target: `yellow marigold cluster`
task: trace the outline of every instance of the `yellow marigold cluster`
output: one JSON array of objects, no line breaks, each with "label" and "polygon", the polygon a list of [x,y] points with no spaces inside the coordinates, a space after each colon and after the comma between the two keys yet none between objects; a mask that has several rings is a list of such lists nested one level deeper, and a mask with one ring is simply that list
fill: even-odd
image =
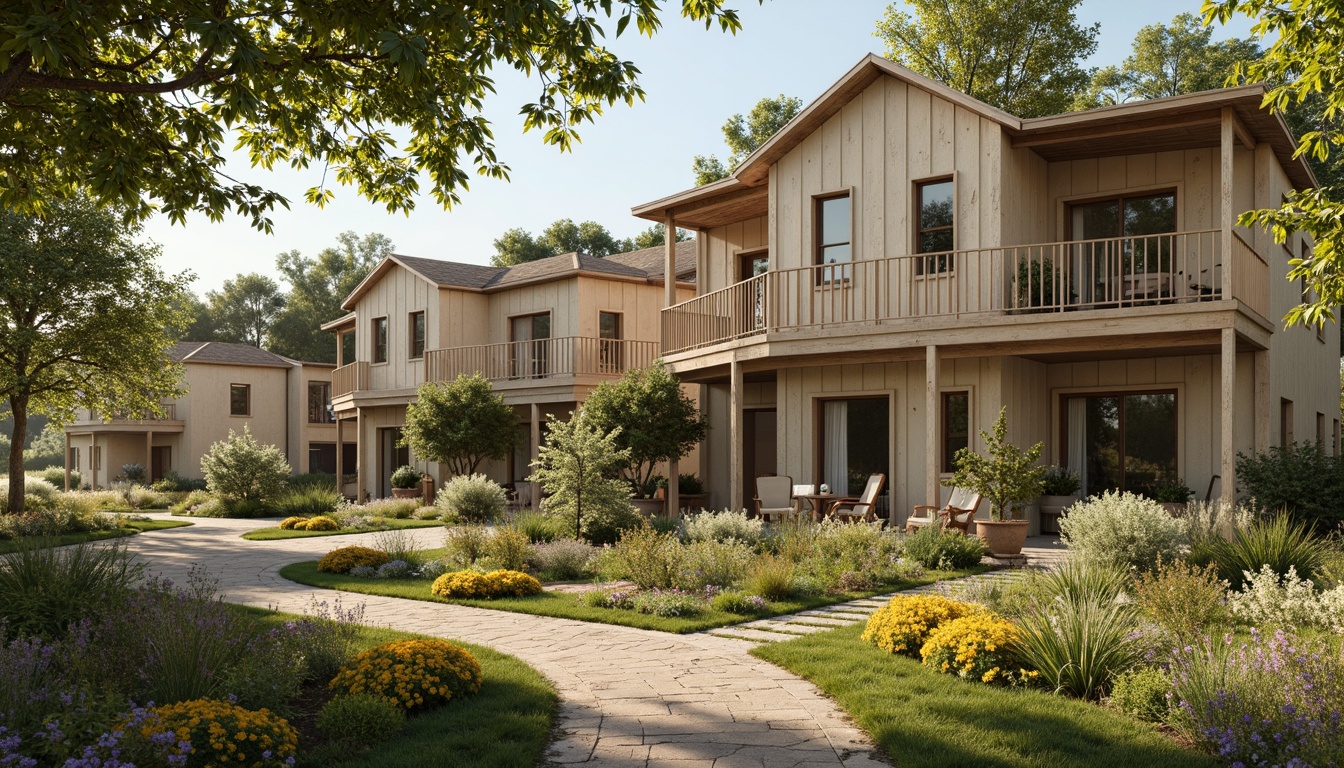
[{"label": "yellow marigold cluster", "polygon": [[339,695],[367,694],[381,698],[408,711],[427,708],[448,703],[452,698],[477,693],[483,679],[480,665],[470,652],[448,641],[427,639],[391,642],[363,652],[342,668],[331,682],[329,687]]},{"label": "yellow marigold cluster", "polygon": [[157,734],[172,733],[179,745],[189,742],[190,748],[185,765],[189,768],[212,768],[226,765],[250,768],[268,768],[287,765],[287,760],[296,755],[298,732],[284,719],[265,709],[252,711],[221,700],[198,699],[156,707],[138,729],[137,735],[148,743]]},{"label": "yellow marigold cluster", "polygon": [[332,550],[319,561],[317,569],[321,572],[342,574],[347,573],[355,567],[364,566],[376,568],[390,561],[388,554],[380,550],[359,546],[348,546]]},{"label": "yellow marigold cluster", "polygon": [[1010,683],[1032,678],[1035,674],[1021,669],[1017,662],[1018,629],[1014,624],[992,613],[976,612],[945,623],[934,629],[920,651],[925,666],[962,677],[987,683]]},{"label": "yellow marigold cluster", "polygon": [[307,518],[296,516],[286,517],[280,524],[279,528],[283,530],[293,530],[299,528],[300,525],[306,525],[307,522]]},{"label": "yellow marigold cluster", "polygon": [[861,638],[885,651],[917,657],[929,634],[941,624],[972,614],[980,610],[975,606],[936,595],[895,596],[889,603],[871,614]]},{"label": "yellow marigold cluster", "polygon": [[431,588],[432,593],[440,597],[462,599],[494,599],[500,597],[520,597],[539,594],[543,591],[541,583],[531,575],[509,570],[498,570],[482,574],[474,571],[460,571],[443,574],[435,580]]},{"label": "yellow marigold cluster", "polygon": [[308,519],[304,523],[295,525],[296,529],[311,531],[335,531],[340,530],[340,524],[334,519],[325,515],[320,515]]}]

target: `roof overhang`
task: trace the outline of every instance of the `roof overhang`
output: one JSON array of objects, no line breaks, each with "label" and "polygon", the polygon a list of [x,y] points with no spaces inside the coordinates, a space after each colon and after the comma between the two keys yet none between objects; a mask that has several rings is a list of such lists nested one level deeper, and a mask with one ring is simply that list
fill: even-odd
[{"label": "roof overhang", "polygon": [[400,267],[408,271],[431,286],[440,287],[439,284],[422,274],[399,259],[394,253],[385,257],[355,288],[344,300],[341,305],[342,309],[353,311],[358,300],[370,290],[391,270]]},{"label": "roof overhang", "polygon": [[337,332],[354,329],[356,325],[357,316],[355,312],[351,312],[341,317],[323,324],[319,326],[321,330],[329,332]]}]

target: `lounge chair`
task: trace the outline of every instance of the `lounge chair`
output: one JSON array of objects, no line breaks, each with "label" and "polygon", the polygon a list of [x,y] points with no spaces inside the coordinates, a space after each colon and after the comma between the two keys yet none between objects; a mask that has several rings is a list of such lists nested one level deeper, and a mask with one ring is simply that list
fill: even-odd
[{"label": "lounge chair", "polygon": [[881,473],[871,474],[860,497],[847,497],[836,500],[828,507],[826,515],[837,518],[856,518],[860,517],[867,522],[876,522],[876,505],[885,484],[885,475]]},{"label": "lounge chair", "polygon": [[914,508],[914,513],[906,522],[906,533],[911,533],[923,527],[936,524],[957,529],[964,533],[969,532],[969,526],[981,501],[981,495],[964,488],[954,488],[947,504],[941,507],[929,505],[919,505]]}]

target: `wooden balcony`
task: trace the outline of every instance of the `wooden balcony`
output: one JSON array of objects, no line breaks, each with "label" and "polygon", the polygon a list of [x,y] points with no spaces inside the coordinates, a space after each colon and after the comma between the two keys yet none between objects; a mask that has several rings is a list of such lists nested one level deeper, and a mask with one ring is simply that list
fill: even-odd
[{"label": "wooden balcony", "polygon": [[1266,261],[1233,232],[1230,259],[1224,258],[1221,229],[1159,235],[1012,246],[932,254],[904,255],[855,262],[772,271],[665,309],[662,314],[663,353],[670,355],[779,332],[837,329],[852,325],[878,325],[924,318],[955,318],[970,328],[989,316],[1062,313],[1236,300],[1263,319],[1269,317],[1269,270]]},{"label": "wooden balcony", "polygon": [[335,398],[350,395],[356,392],[368,389],[369,375],[369,362],[359,361],[336,368],[333,372],[331,396]]},{"label": "wooden balcony", "polygon": [[[109,423],[132,423],[166,421],[177,421],[176,403],[161,403],[162,414],[149,411],[131,413],[116,413],[107,418]],[[88,421],[103,422],[105,418],[97,412],[90,411]]]},{"label": "wooden balcony", "polygon": [[568,383],[579,377],[617,377],[631,369],[648,366],[660,356],[657,342],[583,337],[553,338],[429,350],[426,354],[425,376],[428,382],[450,381],[462,374],[479,373],[494,383],[516,383],[522,386],[551,383]]}]

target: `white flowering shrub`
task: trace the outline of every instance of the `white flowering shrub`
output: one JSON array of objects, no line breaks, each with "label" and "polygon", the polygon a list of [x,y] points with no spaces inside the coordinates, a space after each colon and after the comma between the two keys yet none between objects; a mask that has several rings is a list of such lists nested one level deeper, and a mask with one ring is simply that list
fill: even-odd
[{"label": "white flowering shrub", "polygon": [[691,542],[706,541],[726,542],[731,539],[753,546],[760,542],[763,535],[763,520],[749,518],[745,511],[724,510],[719,512],[704,511],[687,517],[684,522],[685,538]]},{"label": "white flowering shrub", "polygon": [[1258,573],[1244,572],[1247,582],[1240,591],[1230,593],[1229,602],[1234,617],[1247,624],[1258,627],[1293,630],[1305,626],[1320,626],[1337,633],[1344,632],[1344,585],[1318,594],[1311,581],[1299,578],[1295,567],[1290,566],[1287,574],[1280,576],[1268,565],[1263,565]]},{"label": "white flowering shrub", "polygon": [[285,490],[291,470],[283,452],[275,446],[258,443],[245,425],[242,434],[231,431],[225,440],[214,443],[201,460],[201,469],[209,490],[222,500],[257,504],[280,496]]},{"label": "white flowering shrub", "polygon": [[502,517],[506,509],[507,497],[503,488],[483,474],[453,476],[439,491],[435,500],[435,507],[442,511],[446,519],[471,523],[484,523]]},{"label": "white flowering shrub", "polygon": [[1344,586],[1343,584],[1321,594],[1318,601],[1319,608],[1318,617],[1318,622],[1327,627],[1336,634],[1344,634]]},{"label": "white flowering shrub", "polygon": [[1157,503],[1131,493],[1110,491],[1073,506],[1060,523],[1061,537],[1075,554],[1083,560],[1146,572],[1154,568],[1159,560],[1170,562],[1178,558],[1187,542],[1186,524],[1170,515]]}]

